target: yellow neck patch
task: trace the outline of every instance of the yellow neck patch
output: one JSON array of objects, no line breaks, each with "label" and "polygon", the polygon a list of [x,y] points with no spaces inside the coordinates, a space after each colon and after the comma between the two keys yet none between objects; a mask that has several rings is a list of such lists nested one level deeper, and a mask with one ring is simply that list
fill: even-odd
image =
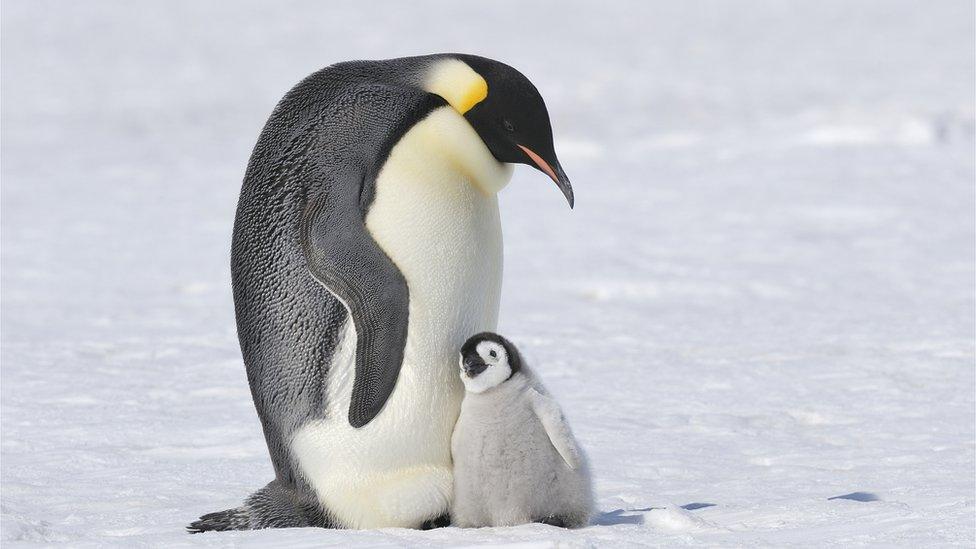
[{"label": "yellow neck patch", "polygon": [[463,114],[486,98],[488,93],[488,87],[485,79],[462,61],[455,59],[445,59],[433,64],[423,84],[425,90],[440,96],[446,100],[454,109]]}]

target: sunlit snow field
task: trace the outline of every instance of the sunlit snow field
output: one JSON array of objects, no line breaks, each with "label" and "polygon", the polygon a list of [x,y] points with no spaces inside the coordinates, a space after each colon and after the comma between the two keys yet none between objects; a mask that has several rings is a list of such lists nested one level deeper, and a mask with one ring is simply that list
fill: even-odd
[{"label": "sunlit snow field", "polygon": [[[818,546],[826,545],[973,546],[974,541],[974,329],[974,14],[971,0],[952,2],[481,2],[135,3],[3,1],[2,24],[2,545],[228,546],[471,545],[487,544]],[[394,57],[439,51],[468,51],[507,61],[531,77],[548,101],[562,161],[577,191],[574,212],[544,175],[521,166],[501,199],[507,252],[500,330],[517,342],[559,400],[593,464],[599,511],[590,527],[575,532],[540,525],[480,530],[284,530],[188,535],[182,528],[201,514],[234,506],[273,476],[236,340],[229,274],[229,244],[237,193],[251,147],[278,98],[306,74],[341,59]]]}]

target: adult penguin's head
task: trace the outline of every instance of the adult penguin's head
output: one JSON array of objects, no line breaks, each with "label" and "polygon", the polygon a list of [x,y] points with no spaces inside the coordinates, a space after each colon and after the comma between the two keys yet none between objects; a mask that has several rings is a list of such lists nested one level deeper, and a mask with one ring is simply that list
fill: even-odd
[{"label": "adult penguin's head", "polygon": [[572,209],[574,202],[572,187],[555,154],[549,115],[543,99],[534,85],[520,72],[504,63],[481,57],[463,54],[452,54],[441,58],[435,63],[432,81],[436,92],[445,97],[467,120],[480,136],[495,158],[501,162],[526,164],[536,168],[550,177],[564,194]]}]

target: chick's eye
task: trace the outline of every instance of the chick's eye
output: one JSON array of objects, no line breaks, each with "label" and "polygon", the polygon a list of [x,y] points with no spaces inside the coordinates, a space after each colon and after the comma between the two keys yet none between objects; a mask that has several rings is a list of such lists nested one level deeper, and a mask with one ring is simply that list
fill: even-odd
[{"label": "chick's eye", "polygon": [[503,127],[504,127],[506,131],[510,132],[514,132],[515,131],[515,127],[509,120],[505,119],[502,120]]},{"label": "chick's eye", "polygon": [[496,351],[492,350],[489,353],[489,355],[493,358],[497,358],[497,354]]}]

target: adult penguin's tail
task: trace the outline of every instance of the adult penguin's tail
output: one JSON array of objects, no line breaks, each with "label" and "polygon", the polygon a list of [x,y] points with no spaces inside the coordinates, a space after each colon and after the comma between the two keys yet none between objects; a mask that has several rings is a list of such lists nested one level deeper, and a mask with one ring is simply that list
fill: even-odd
[{"label": "adult penguin's tail", "polygon": [[287,486],[276,480],[249,496],[242,506],[222,511],[206,514],[186,527],[187,532],[191,534],[212,531],[222,531],[316,526],[321,527],[335,527],[314,499],[300,494],[293,486]]},{"label": "adult penguin's tail", "polygon": [[187,532],[192,534],[210,531],[245,530],[252,529],[250,517],[245,506],[235,508],[206,514],[186,527]]}]

